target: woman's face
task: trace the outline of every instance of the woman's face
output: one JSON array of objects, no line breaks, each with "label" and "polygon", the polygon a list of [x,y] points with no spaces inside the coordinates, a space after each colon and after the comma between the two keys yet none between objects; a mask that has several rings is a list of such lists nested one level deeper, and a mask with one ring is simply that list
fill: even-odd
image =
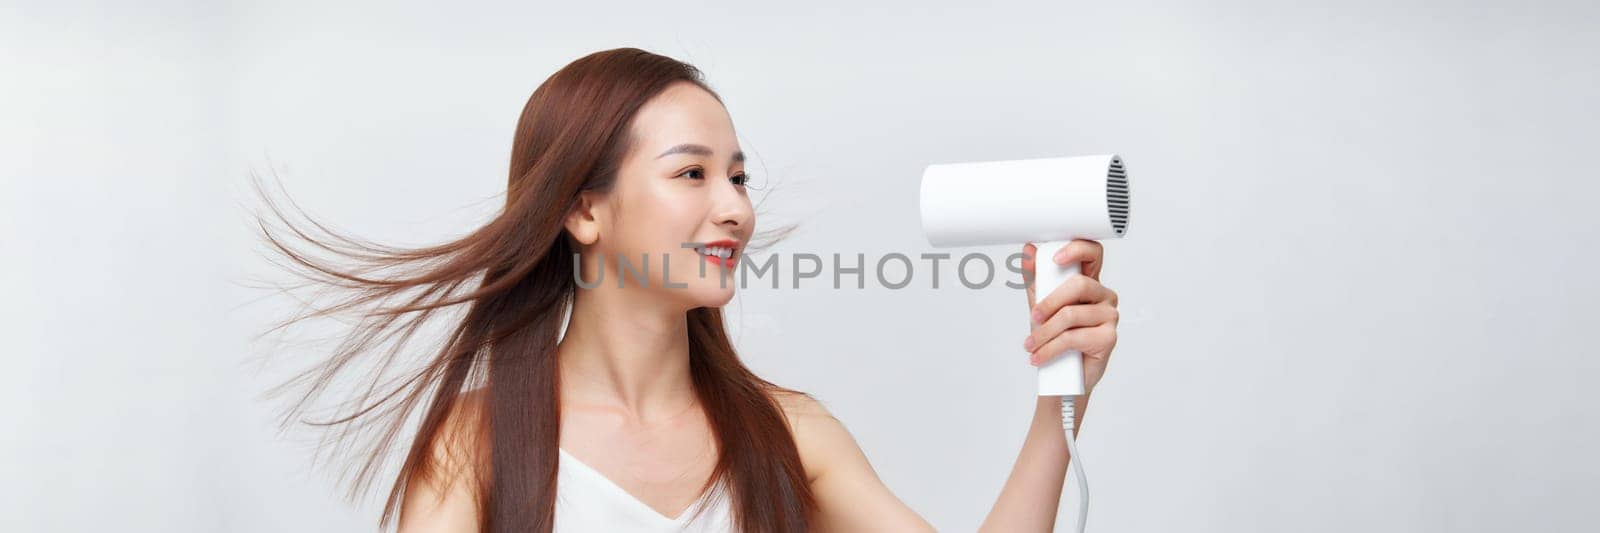
[{"label": "woman's face", "polygon": [[[622,163],[614,189],[594,202],[597,240],[590,249],[604,258],[607,288],[616,287],[619,272],[629,290],[640,290],[638,278],[650,280],[642,290],[684,309],[722,306],[730,300],[738,283],[734,275],[749,237],[754,233],[755,216],[745,186],[744,161],[729,114],[711,94],[691,83],[678,81],[647,102],[635,116],[632,126],[634,145]],[[718,250],[684,246],[691,243],[714,244],[720,241],[729,245],[721,252],[727,259],[717,258]],[[619,269],[618,256],[627,257],[635,271]],[[648,256],[648,276],[636,275]],[[586,271],[595,257],[585,257]]]}]

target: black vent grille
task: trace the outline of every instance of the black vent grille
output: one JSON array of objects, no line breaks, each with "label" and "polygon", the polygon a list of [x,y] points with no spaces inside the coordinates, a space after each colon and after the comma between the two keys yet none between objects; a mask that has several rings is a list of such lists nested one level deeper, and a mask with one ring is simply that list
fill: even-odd
[{"label": "black vent grille", "polygon": [[1130,196],[1127,176],[1121,158],[1113,157],[1108,175],[1107,190],[1108,208],[1113,229],[1118,236],[1126,232],[1130,206]]}]

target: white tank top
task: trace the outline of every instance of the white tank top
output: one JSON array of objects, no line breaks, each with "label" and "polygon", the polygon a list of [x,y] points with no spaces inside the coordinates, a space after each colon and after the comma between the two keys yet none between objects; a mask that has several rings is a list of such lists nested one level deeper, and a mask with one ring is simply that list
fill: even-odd
[{"label": "white tank top", "polygon": [[615,532],[620,533],[725,533],[733,531],[728,497],[720,482],[675,518],[668,517],[638,499],[599,472],[559,447],[559,454],[556,509],[554,519],[554,533]]}]

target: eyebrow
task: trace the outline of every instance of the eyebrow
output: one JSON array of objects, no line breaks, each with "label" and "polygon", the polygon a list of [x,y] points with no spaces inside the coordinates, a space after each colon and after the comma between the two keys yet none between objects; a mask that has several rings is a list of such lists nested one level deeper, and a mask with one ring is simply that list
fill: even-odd
[{"label": "eyebrow", "polygon": [[[659,159],[671,155],[684,153],[708,157],[714,153],[712,149],[706,146],[697,144],[681,144],[668,149],[656,158]],[[744,152],[736,150],[732,156],[733,162],[738,163],[745,162],[746,158]]]}]

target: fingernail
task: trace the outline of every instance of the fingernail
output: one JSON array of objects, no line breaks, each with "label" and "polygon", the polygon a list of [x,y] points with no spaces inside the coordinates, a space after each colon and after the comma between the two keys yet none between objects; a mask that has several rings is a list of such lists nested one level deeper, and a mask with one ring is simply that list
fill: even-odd
[{"label": "fingernail", "polygon": [[1030,364],[1034,366],[1039,366],[1039,358],[1037,354],[1030,354]]},{"label": "fingernail", "polygon": [[1054,261],[1058,263],[1062,263],[1066,258],[1066,248],[1064,247],[1055,253],[1053,257]]},{"label": "fingernail", "polygon": [[1023,345],[1025,350],[1031,352],[1035,345],[1034,337],[1030,336],[1026,337]]},{"label": "fingernail", "polygon": [[1043,312],[1040,310],[1034,310],[1031,314],[1031,319],[1034,324],[1041,324],[1043,317]]}]

